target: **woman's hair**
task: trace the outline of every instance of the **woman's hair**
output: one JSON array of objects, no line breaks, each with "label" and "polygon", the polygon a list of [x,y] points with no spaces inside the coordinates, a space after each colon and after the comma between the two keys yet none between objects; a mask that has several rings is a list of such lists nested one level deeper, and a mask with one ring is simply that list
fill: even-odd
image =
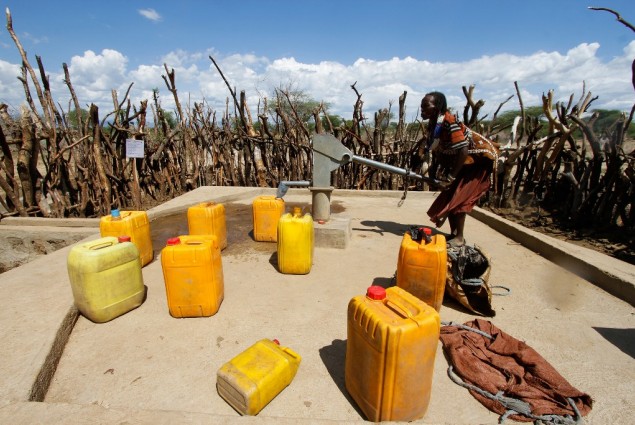
[{"label": "woman's hair", "polygon": [[445,96],[443,93],[436,91],[435,91],[427,93],[424,97],[424,98],[429,96],[433,98],[434,99],[434,103],[437,109],[440,113],[445,113],[447,110],[447,101]]},{"label": "woman's hair", "polygon": [[[447,110],[447,101],[445,96],[443,93],[436,91],[427,93],[424,97],[424,99],[427,97],[432,97],[436,109],[440,115],[444,114]],[[435,129],[437,122],[437,116],[433,117],[430,117],[427,128],[428,132],[427,142],[427,146],[430,147],[433,142]],[[423,98],[422,101],[423,104]]]}]

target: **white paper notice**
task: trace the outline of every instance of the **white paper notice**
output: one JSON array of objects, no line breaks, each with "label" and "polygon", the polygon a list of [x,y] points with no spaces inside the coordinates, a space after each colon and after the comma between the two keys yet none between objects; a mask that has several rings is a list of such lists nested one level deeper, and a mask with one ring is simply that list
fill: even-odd
[{"label": "white paper notice", "polygon": [[144,140],[126,139],[126,158],[144,158]]}]

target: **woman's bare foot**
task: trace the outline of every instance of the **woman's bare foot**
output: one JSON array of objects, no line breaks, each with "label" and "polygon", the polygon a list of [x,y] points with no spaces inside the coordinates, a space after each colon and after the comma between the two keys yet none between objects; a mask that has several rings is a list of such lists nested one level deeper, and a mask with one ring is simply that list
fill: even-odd
[{"label": "woman's bare foot", "polygon": [[461,237],[460,239],[458,236],[454,236],[454,237],[450,239],[447,243],[447,246],[450,248],[457,248],[462,246],[465,245],[465,239]]}]

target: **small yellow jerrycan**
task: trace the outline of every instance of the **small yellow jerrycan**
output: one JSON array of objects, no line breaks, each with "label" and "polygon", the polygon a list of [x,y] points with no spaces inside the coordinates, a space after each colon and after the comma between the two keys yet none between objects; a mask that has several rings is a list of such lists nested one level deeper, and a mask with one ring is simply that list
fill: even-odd
[{"label": "small yellow jerrycan", "polygon": [[312,266],[314,237],[313,217],[309,214],[302,215],[302,211],[300,207],[294,207],[293,214],[287,213],[281,216],[278,223],[277,238],[277,258],[279,271],[284,274],[308,274]]},{"label": "small yellow jerrycan", "polygon": [[285,388],[289,385],[295,376],[302,358],[292,350],[286,347],[281,347],[277,340],[262,339],[223,365],[217,372],[217,388],[219,395],[233,407],[240,415],[256,415],[274,398]]},{"label": "small yellow jerrycan", "polygon": [[108,236],[117,237],[125,235],[130,236],[132,242],[138,249],[140,256],[142,267],[150,263],[154,257],[149,218],[145,211],[120,211],[117,209],[112,209],[110,215],[100,217],[100,237],[106,237]]},{"label": "small yellow jerrycan", "polygon": [[423,227],[418,229],[404,233],[399,252],[396,277],[396,285],[410,293],[434,308],[438,313],[442,305],[446,283],[447,259],[446,238],[441,234],[432,235],[431,228]]},{"label": "small yellow jerrycan", "polygon": [[262,195],[255,198],[252,205],[253,221],[253,236],[255,241],[277,242],[277,225],[280,218],[284,213],[285,203],[283,199],[270,195]]},{"label": "small yellow jerrycan", "polygon": [[203,235],[210,234],[216,236],[221,250],[227,248],[227,237],[225,207],[223,203],[204,202],[187,208],[188,231],[189,235]]}]

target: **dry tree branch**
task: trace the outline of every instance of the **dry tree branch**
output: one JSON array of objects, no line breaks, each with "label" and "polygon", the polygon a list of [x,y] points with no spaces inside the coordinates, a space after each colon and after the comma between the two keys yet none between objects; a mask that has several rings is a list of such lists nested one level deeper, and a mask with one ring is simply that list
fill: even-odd
[{"label": "dry tree branch", "polygon": [[217,70],[221,76],[231,94],[234,101],[235,108],[239,111],[241,122],[245,127],[246,121],[243,112],[242,108],[241,108],[235,92],[231,87],[228,81],[217,63],[213,57],[209,55],[209,58],[213,63]]},{"label": "dry tree branch", "polygon": [[[467,102],[463,114],[463,120],[465,124],[469,127],[474,127],[478,120],[478,115],[481,109],[485,103],[482,99],[474,103],[473,96],[475,85],[469,85],[469,89],[464,86],[461,87]],[[469,117],[468,116],[470,109],[472,111]]]},{"label": "dry tree branch", "polygon": [[[40,101],[46,116],[47,125],[51,126],[55,124],[50,115],[50,110],[46,107],[46,103],[44,100],[44,95],[41,88],[34,71],[28,60],[27,55],[14,31],[13,27],[11,14],[8,6],[6,9],[6,15],[7,23],[6,27],[9,33],[20,53],[23,62],[23,66],[28,70]],[[27,85],[26,78],[23,84]],[[31,104],[34,113],[36,111]],[[39,116],[36,112],[36,115],[39,119]]]},{"label": "dry tree branch", "polygon": [[603,7],[589,7],[587,8],[591,10],[602,11],[606,11],[615,15],[617,21],[621,23],[632,30],[633,31],[635,31],[635,26],[624,20],[619,13],[611,9]]}]

